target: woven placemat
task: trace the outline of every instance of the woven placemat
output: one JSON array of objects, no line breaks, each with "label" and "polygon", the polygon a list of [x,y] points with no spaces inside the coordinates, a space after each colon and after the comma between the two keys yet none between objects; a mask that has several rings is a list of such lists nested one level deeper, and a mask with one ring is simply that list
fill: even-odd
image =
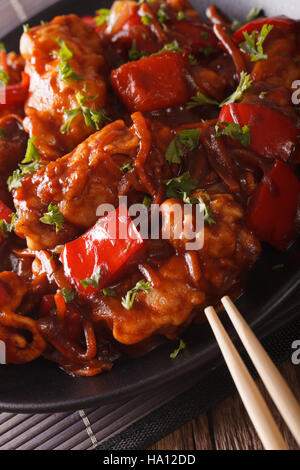
[{"label": "woven placemat", "polygon": [[[200,383],[196,383],[197,372],[193,373],[193,377],[188,377],[175,384],[167,385],[160,389],[122,402],[90,409],[64,413],[28,414],[0,413],[0,450],[91,450],[144,449],[203,412],[214,406],[233,392],[234,386],[231,378],[225,366],[221,365],[202,379]],[[54,4],[56,0],[0,0],[0,21],[2,37],[21,23],[26,23],[27,19],[48,6]],[[275,363],[279,363],[289,358],[292,354],[291,345],[293,341],[300,338],[300,309],[299,317],[279,331],[264,339],[263,343]]]}]

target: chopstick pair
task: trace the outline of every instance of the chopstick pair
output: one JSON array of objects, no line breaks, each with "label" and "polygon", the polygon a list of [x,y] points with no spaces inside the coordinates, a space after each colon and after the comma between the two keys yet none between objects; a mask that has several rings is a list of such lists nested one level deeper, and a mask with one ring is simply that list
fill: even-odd
[{"label": "chopstick pair", "polygon": [[[288,450],[287,446],[262,395],[223,326],[214,308],[210,306],[205,309],[205,313],[218,343],[230,373],[250,418],[265,449],[270,450]],[[267,353],[229,297],[225,296],[221,300],[224,307],[245,348],[266,388],[298,444],[300,446],[300,407],[294,395]]]}]

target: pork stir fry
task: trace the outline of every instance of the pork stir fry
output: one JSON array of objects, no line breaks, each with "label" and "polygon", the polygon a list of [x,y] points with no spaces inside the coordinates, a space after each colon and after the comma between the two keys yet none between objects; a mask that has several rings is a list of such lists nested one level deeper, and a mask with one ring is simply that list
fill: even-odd
[{"label": "pork stir fry", "polygon": [[[261,254],[261,242],[267,242],[277,250],[287,250],[296,238],[299,219],[300,182],[296,174],[300,158],[298,142],[300,131],[299,107],[294,98],[300,78],[300,22],[283,16],[265,19],[258,11],[237,27],[212,5],[203,19],[187,0],[123,1],[116,0],[110,10],[101,9],[92,16],[80,18],[72,14],[55,18],[48,23],[26,28],[20,40],[20,54],[0,50],[0,91],[6,99],[0,103],[0,237],[1,263],[0,282],[0,340],[6,344],[6,363],[21,364],[43,356],[73,375],[92,376],[111,369],[115,360],[135,346],[145,353],[150,339],[175,338],[193,321],[198,321],[206,305],[219,306],[221,297],[229,293],[234,299],[243,291],[248,273]],[[134,219],[130,207],[141,207],[147,226],[146,233]],[[203,224],[192,241],[204,241],[192,248],[187,227],[195,229],[200,212]],[[155,237],[152,232],[154,218],[157,222]]]}]

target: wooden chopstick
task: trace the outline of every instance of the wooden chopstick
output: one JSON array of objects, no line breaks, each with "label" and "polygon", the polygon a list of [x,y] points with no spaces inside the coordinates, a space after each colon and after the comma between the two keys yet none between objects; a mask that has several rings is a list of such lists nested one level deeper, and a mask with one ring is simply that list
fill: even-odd
[{"label": "wooden chopstick", "polygon": [[206,307],[205,312],[230,372],[249,416],[265,449],[270,450],[287,450],[287,446],[268,408],[264,399],[232,342],[219,319],[217,314],[213,307]]},{"label": "wooden chopstick", "polygon": [[222,302],[241,340],[261,379],[278,409],[299,446],[300,444],[300,407],[294,395],[286,382],[273,362],[236,307],[228,296],[222,297]]}]

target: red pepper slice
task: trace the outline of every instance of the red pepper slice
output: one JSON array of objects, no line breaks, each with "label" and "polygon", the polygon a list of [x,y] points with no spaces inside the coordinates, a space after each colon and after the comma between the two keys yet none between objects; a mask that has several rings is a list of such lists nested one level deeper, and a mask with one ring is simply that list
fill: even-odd
[{"label": "red pepper slice", "polygon": [[238,43],[244,42],[245,38],[243,33],[246,32],[249,34],[253,31],[260,31],[264,24],[270,25],[271,23],[274,27],[286,32],[292,32],[295,28],[297,23],[298,22],[294,20],[283,15],[280,16],[267,18],[261,18],[250,22],[246,24],[239,29],[233,34],[232,38]]},{"label": "red pepper slice", "polygon": [[298,209],[300,193],[300,182],[288,165],[277,160],[268,175],[262,181],[257,188],[250,202],[246,215],[246,222],[249,228],[253,230],[261,239],[268,242],[275,247],[281,250],[285,250],[296,237],[295,223]]},{"label": "red pepper slice", "polygon": [[[122,274],[131,264],[135,264],[140,257],[146,246],[145,242],[129,216],[125,206],[121,207],[111,212],[106,216],[101,218],[89,231],[77,239],[66,244],[61,256],[61,260],[64,266],[64,272],[67,277],[81,294],[85,296],[95,293],[101,288],[108,286]],[[93,277],[99,268],[101,271],[101,276],[99,282],[98,287],[89,286],[85,288],[80,281]]]},{"label": "red pepper slice", "polygon": [[237,123],[242,127],[249,124],[251,131],[251,140],[250,144],[251,148],[261,155],[270,158],[278,158],[284,161],[288,160],[295,146],[299,131],[293,124],[290,119],[279,112],[265,106],[242,103],[232,103],[223,106],[218,121],[220,122]]},{"label": "red pepper slice", "polygon": [[30,81],[29,75],[22,71],[22,80],[20,83],[3,87],[3,93],[0,89],[0,108],[3,108],[11,106],[18,106],[24,103],[27,97]]},{"label": "red pepper slice", "polygon": [[111,79],[113,85],[124,103],[131,112],[137,111],[144,112],[176,106],[182,105],[189,99],[189,94],[185,71],[187,68],[187,61],[181,54],[172,52],[167,52],[152,56],[137,61],[125,64],[112,72]]},{"label": "red pepper slice", "polygon": [[[11,221],[11,219],[10,215],[12,214],[12,210],[9,208],[0,200],[0,220],[4,220],[8,223],[12,222]],[[0,244],[5,239],[0,230]]]}]

